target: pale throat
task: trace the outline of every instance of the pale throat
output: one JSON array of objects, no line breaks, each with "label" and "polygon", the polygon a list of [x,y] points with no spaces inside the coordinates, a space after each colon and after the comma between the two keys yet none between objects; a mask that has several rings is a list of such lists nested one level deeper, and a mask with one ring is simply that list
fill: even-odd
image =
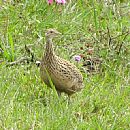
[{"label": "pale throat", "polygon": [[52,38],[48,37],[46,37],[46,44],[44,56],[45,54],[47,57],[47,55],[51,56],[52,55],[53,56],[54,55],[54,51],[53,46]]}]

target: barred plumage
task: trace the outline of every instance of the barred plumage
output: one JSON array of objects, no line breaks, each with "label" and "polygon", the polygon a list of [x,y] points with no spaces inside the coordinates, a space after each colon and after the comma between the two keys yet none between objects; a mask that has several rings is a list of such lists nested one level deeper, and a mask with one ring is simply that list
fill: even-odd
[{"label": "barred plumage", "polygon": [[46,35],[46,47],[45,52],[42,58],[41,67],[40,66],[41,77],[42,81],[50,87],[51,87],[50,85],[46,71],[47,71],[58,93],[64,92],[70,95],[76,92],[81,90],[84,86],[83,83],[83,79],[82,75],[75,65],[74,65],[68,61],[61,58],[56,55],[53,49],[53,46],[52,39],[58,35],[59,34],[60,34],[57,30],[53,29],[48,29],[46,32],[45,37]]}]

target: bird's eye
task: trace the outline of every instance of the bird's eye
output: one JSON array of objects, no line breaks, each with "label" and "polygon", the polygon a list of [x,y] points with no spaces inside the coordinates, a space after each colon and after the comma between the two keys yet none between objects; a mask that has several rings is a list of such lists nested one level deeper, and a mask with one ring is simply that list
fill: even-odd
[{"label": "bird's eye", "polygon": [[50,33],[53,33],[51,30]]}]

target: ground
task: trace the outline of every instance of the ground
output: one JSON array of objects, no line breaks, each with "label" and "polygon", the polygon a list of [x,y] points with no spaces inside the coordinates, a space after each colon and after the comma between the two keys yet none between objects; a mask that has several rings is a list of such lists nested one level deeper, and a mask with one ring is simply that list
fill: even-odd
[{"label": "ground", "polygon": [[[16,1],[10,1],[1,1],[0,4],[0,130],[41,130],[45,129],[50,130],[67,130],[65,129],[76,130],[128,130],[130,127],[130,50],[130,37],[129,32],[130,22],[130,1],[116,1],[116,3],[92,0],[93,1],[78,1],[68,2],[64,5],[58,5],[54,3],[52,5],[48,5],[46,1],[31,0],[25,1],[24,0]],[[59,98],[53,89],[50,89],[42,83],[40,78],[39,67],[36,66],[35,61],[36,60],[41,58],[44,51],[45,39],[44,33],[47,28],[55,28],[63,34],[54,40],[54,44],[57,55],[74,63],[81,71],[84,77],[85,88],[80,92],[73,95],[70,99],[64,94]],[[88,59],[95,58],[95,57],[102,60],[98,73],[93,73],[84,70],[86,69],[84,65]],[[30,60],[26,62],[11,66],[10,63],[14,62],[24,57]],[[75,55],[81,55],[82,59],[79,63],[75,62],[72,57]],[[28,47],[33,53],[27,52]]]}]

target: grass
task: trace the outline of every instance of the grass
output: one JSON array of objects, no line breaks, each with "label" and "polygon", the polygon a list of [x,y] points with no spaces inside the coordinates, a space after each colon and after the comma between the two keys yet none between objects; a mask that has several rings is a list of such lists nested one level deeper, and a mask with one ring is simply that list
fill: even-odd
[{"label": "grass", "polygon": [[[95,0],[88,1],[84,0],[75,2],[69,2],[64,6],[54,4],[50,6],[45,1],[31,0],[26,1],[22,0],[20,1],[4,2],[0,1],[0,47],[5,52],[0,54],[0,60],[4,60],[4,62],[0,63],[0,130],[29,130],[27,129],[36,130],[41,130],[45,129],[50,130],[60,130],[64,129],[77,130],[128,130],[130,127],[130,67],[129,65],[130,61],[130,36],[128,30],[130,25],[129,20],[129,15],[130,5],[129,1],[116,1],[115,5],[108,2],[108,6],[103,2],[98,2]],[[61,38],[55,39],[55,46],[57,54],[66,59],[73,61],[71,57],[76,54],[83,54],[87,57],[98,57],[103,59],[102,66],[101,65],[102,72],[93,75],[89,75],[83,72],[85,88],[83,91],[72,96],[70,105],[68,104],[67,97],[64,93],[59,100],[53,90],[42,84],[40,79],[39,68],[32,62],[21,64],[14,66],[6,66],[7,62],[14,61],[22,57],[28,56],[24,48],[25,44],[31,48],[37,57],[41,58],[43,52],[44,40],[44,32],[46,28],[55,28],[64,34]],[[94,49],[93,55],[87,55],[86,50],[87,52],[86,44],[91,44]],[[83,46],[83,50],[79,49]],[[78,66],[81,67],[82,63]]]}]

